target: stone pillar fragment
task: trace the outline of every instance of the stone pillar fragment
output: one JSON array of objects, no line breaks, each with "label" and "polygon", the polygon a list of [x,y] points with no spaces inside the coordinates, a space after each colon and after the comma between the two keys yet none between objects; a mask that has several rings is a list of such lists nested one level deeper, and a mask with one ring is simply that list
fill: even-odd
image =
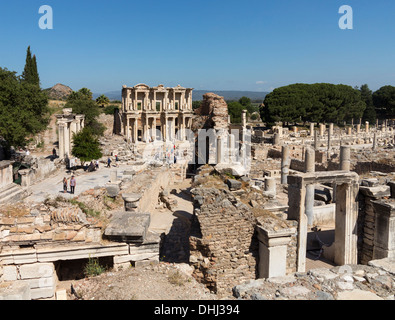
[{"label": "stone pillar fragment", "polygon": [[340,151],[340,170],[346,171],[350,171],[350,163],[351,151],[350,147],[346,146],[341,146]]},{"label": "stone pillar fragment", "polygon": [[[314,200],[315,188],[314,184],[307,184],[306,187],[305,209],[305,213],[307,217],[307,223],[309,227],[313,224],[314,206]],[[312,148],[307,148],[305,154],[305,171],[306,173],[311,172],[315,172],[315,152]]]},{"label": "stone pillar fragment", "polygon": [[271,177],[265,177],[265,192],[274,197],[276,196],[276,182],[275,178]]},{"label": "stone pillar fragment", "polygon": [[290,159],[290,151],[289,146],[286,145],[282,147],[282,152],[281,171],[281,183],[283,184],[287,184],[287,177],[289,173]]}]

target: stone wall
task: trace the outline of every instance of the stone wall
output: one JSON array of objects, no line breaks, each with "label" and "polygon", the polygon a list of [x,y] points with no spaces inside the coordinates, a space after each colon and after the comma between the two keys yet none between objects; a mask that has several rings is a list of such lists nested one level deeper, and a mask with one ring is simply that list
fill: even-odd
[{"label": "stone wall", "polygon": [[59,246],[62,242],[83,243],[100,242],[102,222],[91,219],[88,220],[80,208],[71,206],[62,206],[58,208],[49,207],[44,204],[34,209],[20,208],[17,210],[13,207],[3,207],[0,214],[0,246],[15,245],[33,245],[37,243],[52,243]]},{"label": "stone wall", "polygon": [[240,203],[225,185],[223,189],[205,187],[195,187],[192,191],[194,198],[194,219],[191,226],[192,231],[190,239],[190,262],[195,269],[194,275],[197,280],[203,283],[209,288],[220,296],[226,296],[231,294],[231,288],[241,280],[256,278],[257,274],[258,242],[255,233],[255,218],[246,204]]},{"label": "stone wall", "polygon": [[374,243],[375,239],[376,217],[375,211],[372,202],[390,196],[390,190],[389,186],[379,185],[374,185],[370,186],[371,187],[361,186],[359,192],[359,208],[360,206],[358,221],[358,248],[359,254],[358,259],[361,264],[365,264],[374,259]]}]

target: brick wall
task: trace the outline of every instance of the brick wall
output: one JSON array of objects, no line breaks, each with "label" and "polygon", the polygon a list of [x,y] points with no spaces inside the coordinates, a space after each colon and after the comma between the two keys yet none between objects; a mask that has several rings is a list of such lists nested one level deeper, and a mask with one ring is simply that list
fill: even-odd
[{"label": "brick wall", "polygon": [[194,277],[221,296],[231,296],[231,288],[237,284],[249,279],[255,279],[257,275],[258,247],[258,241],[255,235],[255,219],[248,206],[238,201],[225,185],[223,189],[198,187],[191,191],[194,196],[195,216],[192,225],[192,233],[190,239],[190,262],[195,268]]}]

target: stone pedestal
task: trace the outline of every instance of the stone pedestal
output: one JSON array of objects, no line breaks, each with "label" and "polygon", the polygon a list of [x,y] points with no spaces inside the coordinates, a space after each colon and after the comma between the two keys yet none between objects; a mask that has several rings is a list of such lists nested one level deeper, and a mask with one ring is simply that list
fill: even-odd
[{"label": "stone pedestal", "polygon": [[268,226],[262,225],[257,225],[257,232],[259,243],[259,265],[258,270],[259,278],[267,278],[284,276],[286,275],[287,257],[287,245],[291,240],[291,236],[297,231],[293,228],[285,229],[280,228],[275,231]]},{"label": "stone pedestal", "polygon": [[139,194],[131,193],[129,194],[123,194],[122,197],[124,201],[125,209],[125,211],[132,212],[136,211],[138,207],[139,200],[141,199],[141,195]]}]

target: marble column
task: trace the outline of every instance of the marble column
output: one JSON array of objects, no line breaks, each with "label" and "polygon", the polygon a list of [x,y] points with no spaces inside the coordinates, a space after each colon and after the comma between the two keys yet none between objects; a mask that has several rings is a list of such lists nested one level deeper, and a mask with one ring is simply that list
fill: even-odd
[{"label": "marble column", "polygon": [[58,126],[58,131],[59,155],[60,159],[66,158],[65,157],[65,147],[64,140],[65,124],[63,123],[59,123]]},{"label": "marble column", "polygon": [[315,132],[314,127],[314,123],[310,123],[310,137],[314,137],[314,130]]},{"label": "marble column", "polygon": [[331,123],[329,125],[329,131],[330,135],[332,135],[333,137],[334,129],[334,125],[335,124]]},{"label": "marble column", "polygon": [[64,130],[64,149],[65,157],[70,157],[70,127],[69,123],[65,123]]}]

